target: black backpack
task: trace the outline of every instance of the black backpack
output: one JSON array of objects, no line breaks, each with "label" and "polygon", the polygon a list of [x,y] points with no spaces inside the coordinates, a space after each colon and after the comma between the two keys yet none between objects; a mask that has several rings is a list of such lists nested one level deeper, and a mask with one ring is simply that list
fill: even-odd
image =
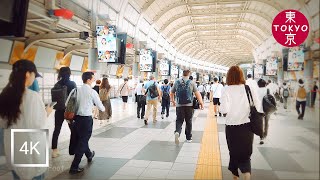
[{"label": "black backpack", "polygon": [[156,84],[155,85],[155,81],[152,85],[151,84],[147,90],[149,93],[151,98],[155,98],[159,96],[159,95]]},{"label": "black backpack", "polygon": [[277,109],[276,105],[276,101],[274,97],[269,93],[269,89],[267,89],[267,93],[263,98],[263,111],[267,114],[269,114],[275,112]]},{"label": "black backpack", "polygon": [[164,87],[163,85],[162,91],[163,89],[163,94],[162,98],[166,100],[170,100],[170,96],[168,90],[169,86]]},{"label": "black backpack", "polygon": [[51,92],[52,102],[57,102],[57,103],[53,108],[56,110],[65,110],[65,103],[67,99],[68,96],[67,91],[67,86],[65,85],[61,85],[60,83],[56,83],[52,89],[51,88]]}]

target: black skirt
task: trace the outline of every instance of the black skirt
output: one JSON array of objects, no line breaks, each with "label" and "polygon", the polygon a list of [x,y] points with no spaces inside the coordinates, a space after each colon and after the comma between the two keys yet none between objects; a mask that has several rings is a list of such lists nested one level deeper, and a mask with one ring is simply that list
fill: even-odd
[{"label": "black skirt", "polygon": [[238,169],[240,169],[242,173],[247,173],[247,172],[251,173],[251,160],[253,140],[254,135],[251,130],[250,127],[250,123],[245,123],[247,124],[237,125],[226,125],[226,138],[229,151],[230,159],[228,168],[232,173],[234,175],[239,177]]}]

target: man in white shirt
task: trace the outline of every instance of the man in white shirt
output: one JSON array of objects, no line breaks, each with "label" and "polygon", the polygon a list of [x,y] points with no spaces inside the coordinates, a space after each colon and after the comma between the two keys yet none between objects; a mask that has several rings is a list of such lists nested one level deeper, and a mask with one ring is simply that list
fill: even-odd
[{"label": "man in white shirt", "polygon": [[256,81],[252,79],[252,75],[250,74],[247,75],[246,86],[247,84],[252,92],[253,89],[256,93],[258,89],[259,88],[257,82]]},{"label": "man in white shirt", "polygon": [[218,78],[215,77],[214,79],[214,83],[211,87],[211,91],[213,99],[213,102],[215,115],[216,117],[219,111],[219,113],[220,118],[221,116],[221,112],[220,114],[219,109],[220,103],[219,99],[221,98],[221,94],[223,87],[218,81]]},{"label": "man in white shirt", "polygon": [[[137,118],[139,118],[144,119],[145,111],[145,106],[146,104],[145,97],[143,97],[145,92],[144,93],[143,86],[143,82],[141,79],[139,85],[138,83],[135,89],[135,93],[137,94]],[[140,114],[140,109],[141,111],[141,117]]]},{"label": "man in white shirt", "polygon": [[205,90],[203,84],[200,84],[200,82],[198,88],[197,86],[199,93],[200,91],[201,97],[202,95],[202,100],[204,100]]},{"label": "man in white shirt", "polygon": [[274,83],[270,80],[268,80],[268,85],[266,86],[268,90],[269,89],[271,94],[276,95],[274,94],[278,93],[279,89],[278,85]]},{"label": "man in white shirt", "polygon": [[208,99],[211,103],[210,96],[211,86],[208,82],[205,88],[206,93],[207,97],[207,101]]},{"label": "man in white shirt", "polygon": [[[74,133],[76,134],[77,140],[75,155],[69,173],[72,174],[76,174],[82,172],[85,168],[78,168],[81,161],[83,154],[85,154],[87,158],[89,163],[91,162],[96,152],[90,150],[88,143],[92,133],[93,124],[92,113],[92,108],[94,107],[94,103],[98,108],[100,110],[105,112],[105,108],[102,103],[97,92],[91,88],[91,84],[95,81],[94,73],[90,72],[86,72],[82,74],[83,86],[76,89],[77,97],[77,112],[75,117],[74,126]],[[72,91],[69,96],[73,94]]]}]

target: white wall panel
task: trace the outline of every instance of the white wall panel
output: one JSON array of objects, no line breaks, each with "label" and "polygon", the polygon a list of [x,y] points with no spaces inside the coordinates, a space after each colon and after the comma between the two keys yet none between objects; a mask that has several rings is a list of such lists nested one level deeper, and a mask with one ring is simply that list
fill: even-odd
[{"label": "white wall panel", "polygon": [[13,45],[13,41],[6,40],[4,39],[0,39],[0,62],[4,62],[8,63],[11,53],[12,45]]}]

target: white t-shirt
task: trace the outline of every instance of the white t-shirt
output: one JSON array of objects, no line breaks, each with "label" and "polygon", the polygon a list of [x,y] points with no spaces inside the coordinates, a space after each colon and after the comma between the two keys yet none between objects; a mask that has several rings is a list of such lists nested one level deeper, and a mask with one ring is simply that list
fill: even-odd
[{"label": "white t-shirt", "polygon": [[[9,170],[13,170],[17,173],[20,178],[27,179],[31,179],[36,176],[43,174],[47,169],[46,167],[15,167],[11,166],[11,129],[47,129],[47,115],[43,101],[38,93],[28,89],[26,89],[24,94],[22,98],[22,103],[20,106],[21,113],[19,118],[17,119],[17,123],[7,128],[7,120],[0,119],[0,128],[4,128],[4,142],[6,159]],[[29,133],[24,135],[24,140],[30,142],[39,142],[36,148],[40,153],[46,153],[41,151],[46,143],[46,138],[45,138],[37,133]],[[23,157],[17,156],[16,159],[23,160],[23,159],[29,163],[35,164],[44,163],[45,161],[45,156],[40,156],[35,152],[33,150],[33,154],[28,154],[28,156]],[[20,148],[19,146],[14,148]],[[25,159],[26,157],[29,159]],[[32,156],[32,158],[29,157]]]},{"label": "white t-shirt", "polygon": [[[220,103],[221,101],[220,109],[221,113],[226,114],[227,114],[226,119],[226,125],[239,125],[244,124],[250,122],[249,117],[250,110],[249,103],[246,93],[244,85],[232,85],[225,87],[225,88],[221,96]],[[257,95],[255,91],[251,91],[253,98],[254,103],[255,105],[262,104],[262,103],[257,97]],[[262,112],[257,109],[259,112],[264,113]]]},{"label": "white t-shirt", "polygon": [[274,83],[270,83],[266,86],[269,90],[270,88],[270,94],[274,94],[273,95],[277,92],[278,92],[279,89],[278,85],[277,85]]},{"label": "white t-shirt", "polygon": [[213,98],[221,98],[221,93],[223,88],[222,84],[218,83],[214,83],[211,87],[211,91],[213,94]]},{"label": "white t-shirt", "polygon": [[204,86],[203,85],[199,85],[198,87],[198,91],[201,93],[204,92]]},{"label": "white t-shirt", "polygon": [[139,95],[143,95],[142,89],[143,91],[143,85],[142,87],[143,83],[139,83],[139,85],[138,83],[135,89],[136,94]]},{"label": "white t-shirt", "polygon": [[207,84],[209,85],[206,85],[205,90],[207,93],[211,91],[211,85]]}]

